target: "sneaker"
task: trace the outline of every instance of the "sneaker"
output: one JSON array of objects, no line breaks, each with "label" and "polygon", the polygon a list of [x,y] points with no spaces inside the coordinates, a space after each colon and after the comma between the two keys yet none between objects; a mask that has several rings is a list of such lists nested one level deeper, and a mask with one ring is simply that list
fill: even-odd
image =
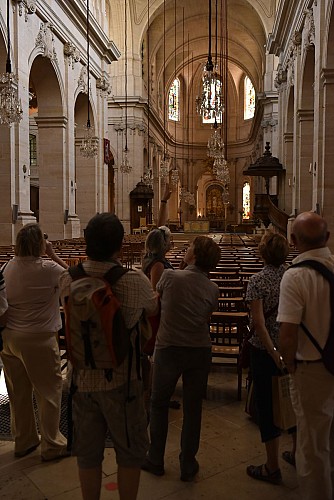
[{"label": "sneaker", "polygon": [[157,476],[161,476],[164,475],[165,472],[164,467],[163,465],[156,465],[151,462],[146,458],[145,462],[142,464],[141,469],[150,473]]}]

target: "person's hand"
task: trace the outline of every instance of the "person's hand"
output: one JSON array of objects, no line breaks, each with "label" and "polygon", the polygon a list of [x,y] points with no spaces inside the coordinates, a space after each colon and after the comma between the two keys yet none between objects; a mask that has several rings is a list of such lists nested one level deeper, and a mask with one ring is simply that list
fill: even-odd
[{"label": "person's hand", "polygon": [[166,183],[165,185],[165,189],[163,195],[161,199],[161,201],[168,201],[170,199],[172,192],[171,187],[170,189],[169,183]]},{"label": "person's hand", "polygon": [[51,242],[47,240],[45,240],[45,246],[46,244],[45,252],[50,258],[54,253],[53,247]]},{"label": "person's hand", "polygon": [[275,347],[274,349],[270,351],[270,355],[274,361],[278,369],[283,370],[284,366],[285,366],[281,355],[277,349]]}]

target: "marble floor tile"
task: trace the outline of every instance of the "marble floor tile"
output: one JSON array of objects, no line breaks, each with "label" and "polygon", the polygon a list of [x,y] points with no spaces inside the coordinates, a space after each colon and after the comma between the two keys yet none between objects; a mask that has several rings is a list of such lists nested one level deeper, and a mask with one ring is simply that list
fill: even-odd
[{"label": "marble floor tile", "polygon": [[[138,500],[294,500],[301,500],[298,490],[295,469],[281,460],[283,485],[277,486],[254,480],[246,475],[246,466],[250,464],[262,464],[265,460],[265,450],[261,442],[258,428],[244,412],[246,388],[243,388],[243,401],[236,401],[237,382],[234,367],[215,367],[209,378],[207,398],[203,402],[203,416],[200,448],[197,457],[200,464],[199,474],[193,484],[180,481],[179,461],[180,433],[182,426],[182,385],[178,384],[173,398],[181,401],[181,410],[169,409],[169,428],[165,458],[165,475],[160,478],[142,471],[138,496]],[[69,458],[45,464],[41,462],[39,450],[21,459],[15,459],[13,441],[0,441],[0,500],[77,500],[82,499],[75,458]],[[114,451],[107,447],[103,464],[103,476],[101,494],[101,500],[118,500],[117,469]],[[291,448],[290,438],[285,432],[281,439],[281,451]]]}]

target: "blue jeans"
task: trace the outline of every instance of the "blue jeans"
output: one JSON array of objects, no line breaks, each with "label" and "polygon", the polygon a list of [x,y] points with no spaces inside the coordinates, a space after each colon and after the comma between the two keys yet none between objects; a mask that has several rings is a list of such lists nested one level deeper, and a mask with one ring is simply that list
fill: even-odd
[{"label": "blue jeans", "polygon": [[199,446],[201,425],[202,401],[206,394],[207,383],[211,360],[211,348],[173,347],[168,347],[156,350],[154,359],[150,422],[150,429],[151,443],[148,456],[151,463],[163,466],[166,441],[168,430],[168,420],[169,402],[174,392],[178,380],[182,374],[183,390],[183,422],[181,438],[181,451],[180,460],[181,464],[190,464],[194,462]]}]

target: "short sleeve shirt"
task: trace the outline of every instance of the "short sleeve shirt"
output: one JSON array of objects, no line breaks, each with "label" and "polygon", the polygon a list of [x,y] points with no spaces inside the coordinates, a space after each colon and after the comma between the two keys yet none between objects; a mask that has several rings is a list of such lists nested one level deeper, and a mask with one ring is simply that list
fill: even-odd
[{"label": "short sleeve shirt", "polygon": [[[323,276],[315,270],[306,266],[289,269],[284,275],[281,284],[280,300],[277,320],[286,323],[299,324],[303,322],[311,333],[316,339],[321,347],[325,345],[328,335],[330,323],[330,293],[329,284]],[[305,334],[301,327],[298,328],[298,344],[296,354],[296,359],[305,360],[315,360],[320,359],[320,354]],[[316,260],[327,266],[334,273],[334,258],[331,254],[329,248],[325,247],[304,252],[295,258],[292,263],[298,263],[308,259]]]},{"label": "short sleeve shirt", "polygon": [[[246,295],[246,301],[249,302],[257,300],[263,300],[263,310],[264,314],[276,306],[278,307],[279,300],[280,284],[284,273],[287,268],[283,265],[277,268],[271,265],[265,265],[261,271],[251,276],[248,285]],[[265,320],[267,330],[275,346],[278,346],[279,326],[278,322],[276,321],[277,311],[276,311]],[[255,332],[252,338],[250,339],[250,343],[256,347],[261,349],[265,349],[265,347]],[[252,325],[252,318],[251,320],[251,327]]]},{"label": "short sleeve shirt", "polygon": [[193,265],[189,265],[185,270],[172,270],[168,269],[164,271],[158,283],[156,288],[161,298],[161,315],[160,324],[157,336],[156,345],[157,349],[171,346],[202,347],[207,347],[211,346],[208,323],[211,313],[218,308],[219,287],[211,281],[200,269]]},{"label": "short sleeve shirt", "polygon": [[59,295],[59,277],[65,271],[59,264],[41,257],[20,257],[16,256],[9,261],[4,270],[4,275],[6,286],[8,306],[7,328],[24,332],[32,332],[36,333],[45,332],[55,332],[61,329],[61,325]]}]

